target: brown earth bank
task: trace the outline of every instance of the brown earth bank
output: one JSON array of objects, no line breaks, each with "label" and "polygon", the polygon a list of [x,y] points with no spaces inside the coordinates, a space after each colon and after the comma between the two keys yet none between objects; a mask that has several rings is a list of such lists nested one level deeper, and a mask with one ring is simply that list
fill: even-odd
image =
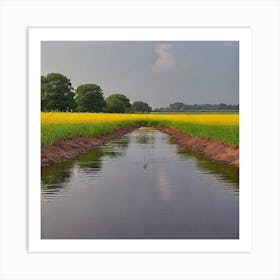
[{"label": "brown earth bank", "polygon": [[96,147],[101,146],[105,144],[113,139],[121,137],[126,134],[138,128],[136,127],[124,127],[114,130],[113,132],[104,134],[100,136],[90,137],[76,137],[58,140],[55,144],[48,146],[41,146],[41,167],[46,167],[52,164],[60,162],[74,157],[82,153],[86,153],[92,149]]},{"label": "brown earth bank", "polygon": [[168,127],[158,127],[159,130],[170,135],[175,139],[177,143],[184,147],[197,152],[202,153],[207,157],[212,160],[229,164],[230,165],[239,168],[239,148],[236,146],[229,146],[218,140],[212,140],[201,137],[196,137],[187,135],[186,133],[182,132],[177,129]]},{"label": "brown earth bank", "polygon": [[[117,129],[110,133],[95,137],[77,137],[59,140],[54,144],[50,146],[41,146],[41,167],[46,167],[52,164],[60,162],[64,160],[72,158],[82,153],[85,153],[94,148],[103,145],[113,139],[118,138],[138,128],[139,127],[123,127],[118,129]],[[202,137],[194,137],[190,136],[185,133],[173,128],[167,127],[158,127],[157,129],[172,136],[176,141],[180,145],[191,150],[205,154],[208,158],[219,162],[223,162],[235,167],[239,168],[239,147],[232,147],[225,144],[220,141],[207,139]]]}]

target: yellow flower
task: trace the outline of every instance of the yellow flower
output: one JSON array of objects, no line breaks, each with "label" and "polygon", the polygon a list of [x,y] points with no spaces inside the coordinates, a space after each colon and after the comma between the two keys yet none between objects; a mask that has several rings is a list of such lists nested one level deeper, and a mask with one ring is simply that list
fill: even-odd
[{"label": "yellow flower", "polygon": [[132,121],[132,120],[139,121],[164,121],[181,122],[202,124],[217,125],[230,125],[239,126],[239,114],[230,113],[228,114],[118,114],[96,113],[59,113],[54,112],[50,113],[41,113],[41,125],[54,124],[60,124],[97,123],[111,122]]}]

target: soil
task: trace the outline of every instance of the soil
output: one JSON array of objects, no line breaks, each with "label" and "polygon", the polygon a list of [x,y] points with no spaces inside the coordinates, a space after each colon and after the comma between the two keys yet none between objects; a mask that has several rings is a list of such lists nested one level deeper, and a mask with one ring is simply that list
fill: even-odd
[{"label": "soil", "polygon": [[159,130],[172,136],[173,140],[174,138],[178,144],[184,147],[197,152],[202,153],[207,157],[212,160],[229,164],[230,165],[239,168],[239,147],[235,146],[229,146],[218,140],[212,140],[201,137],[196,137],[190,136],[176,129],[168,127],[160,127]]},{"label": "soil", "polygon": [[112,140],[112,139],[119,138],[128,133],[138,128],[136,127],[123,127],[112,131],[114,132],[104,134],[100,136],[94,137],[78,137],[63,139],[58,140],[55,144],[48,146],[41,146],[41,167],[46,167],[52,164],[60,162],[74,157],[82,153],[86,153],[92,149],[96,147],[101,146]]},{"label": "soil", "polygon": [[[114,130],[113,132],[96,137],[78,137],[62,139],[50,146],[41,146],[41,167],[45,167],[74,157],[81,153],[85,153],[94,148],[103,145],[113,139],[118,138],[138,128],[139,127],[125,127]],[[223,162],[235,167],[239,168],[239,148],[235,146],[233,147],[227,145],[219,141],[215,141],[200,137],[193,137],[176,129],[167,127],[158,127],[159,130],[172,136],[176,141],[180,145],[191,150],[205,154],[209,159],[220,162]]]}]

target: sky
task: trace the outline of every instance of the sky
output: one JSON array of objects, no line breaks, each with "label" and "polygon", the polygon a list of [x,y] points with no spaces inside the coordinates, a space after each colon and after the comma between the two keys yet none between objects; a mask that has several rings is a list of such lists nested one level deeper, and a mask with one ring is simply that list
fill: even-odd
[{"label": "sky", "polygon": [[41,75],[46,75],[53,72],[63,74],[70,79],[74,88],[86,83],[97,84],[102,88],[105,98],[114,93],[124,94],[132,101],[144,101],[154,108],[165,107],[174,102],[182,102],[188,104],[217,104],[221,103],[232,104],[239,104],[239,43],[235,41],[106,41],[41,41]]}]

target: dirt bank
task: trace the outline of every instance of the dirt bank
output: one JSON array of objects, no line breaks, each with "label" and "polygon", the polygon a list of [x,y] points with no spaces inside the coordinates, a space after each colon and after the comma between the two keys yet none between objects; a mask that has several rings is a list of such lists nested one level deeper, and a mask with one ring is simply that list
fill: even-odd
[{"label": "dirt bank", "polygon": [[186,134],[176,129],[167,127],[160,127],[159,130],[170,135],[175,139],[177,143],[188,149],[202,153],[212,160],[226,163],[232,166],[239,168],[239,147],[232,147],[225,144],[220,141],[216,140],[211,140],[201,137],[193,137]]},{"label": "dirt bank", "polygon": [[[118,138],[138,128],[136,127],[123,127],[109,133],[96,137],[77,137],[66,139],[61,139],[53,145],[47,147],[43,146],[41,148],[41,167],[45,167],[74,157],[81,153],[85,153],[94,148],[103,145],[113,139]],[[191,150],[205,154],[209,158],[213,160],[226,163],[239,168],[239,147],[231,147],[224,144],[220,141],[209,140],[201,137],[192,137],[176,129],[167,127],[158,127],[159,130],[170,135],[181,145]]]},{"label": "dirt bank", "polygon": [[54,144],[50,146],[41,146],[41,167],[45,167],[55,163],[61,162],[61,161],[72,158],[78,155],[78,154],[85,153],[94,148],[103,145],[113,139],[118,138],[136,129],[138,127],[125,127],[114,130],[113,132],[105,134],[101,136],[95,137],[77,137],[65,139],[61,139]]}]

